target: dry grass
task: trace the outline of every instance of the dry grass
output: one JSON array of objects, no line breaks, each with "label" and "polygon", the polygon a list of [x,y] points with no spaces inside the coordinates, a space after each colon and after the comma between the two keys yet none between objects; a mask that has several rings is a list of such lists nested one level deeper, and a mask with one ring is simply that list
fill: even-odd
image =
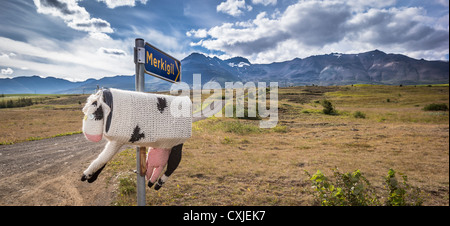
[{"label": "dry grass", "polygon": [[[81,109],[86,100],[87,95],[50,95],[46,96],[40,95],[34,95],[26,98],[32,98],[39,103],[31,106],[20,108],[0,109],[0,144],[5,144],[14,143],[54,136],[60,134],[75,132],[81,131],[81,120],[83,116]],[[14,96],[8,96],[4,98],[14,98]]]},{"label": "dry grass", "polygon": [[[360,169],[379,192],[383,190],[383,176],[392,168],[407,175],[410,183],[421,188],[424,193],[424,205],[449,205],[449,112],[426,112],[421,109],[426,105],[432,103],[449,103],[449,87],[344,86],[346,87],[295,87],[279,89],[279,122],[277,127],[272,129],[259,129],[258,121],[227,118],[211,118],[193,124],[193,137],[184,144],[182,163],[159,192],[147,188],[147,205],[313,205],[313,197],[307,192],[311,187],[304,170],[314,173],[319,169],[327,175],[332,175],[331,168],[338,167],[342,173]],[[53,134],[81,129],[82,112],[78,109],[64,110],[53,109],[49,111],[32,106],[28,108],[0,110],[2,121],[1,134],[5,134],[5,128],[12,128],[30,131],[44,131],[42,124],[53,124],[47,128],[51,130],[60,127]],[[119,178],[118,195],[115,205],[136,205],[136,198],[134,183],[136,175],[132,171],[135,167],[135,149],[127,149],[116,156],[106,169],[109,175]],[[325,98],[331,101],[339,114],[335,115],[325,115],[321,113],[322,107],[317,101]],[[360,110],[367,118],[355,118],[352,113]],[[8,127],[3,125],[7,116]]]},{"label": "dry grass", "polygon": [[[213,118],[193,124],[193,137],[185,144],[182,163],[162,189],[157,191],[147,189],[147,205],[313,205],[312,197],[306,191],[311,188],[304,171],[315,172],[320,169],[326,174],[331,174],[331,169],[337,167],[344,173],[360,169],[379,192],[384,191],[383,177],[392,168],[407,175],[411,184],[420,187],[424,193],[425,205],[448,205],[449,173],[448,112],[430,114],[421,110],[422,106],[432,102],[440,101],[448,104],[448,87],[401,87],[406,89],[399,91],[400,87],[386,86],[366,86],[362,87],[300,87],[280,89],[279,96],[280,120],[276,129],[258,129],[258,121],[223,118]],[[320,114],[322,106],[314,101],[324,99],[330,99],[340,114],[335,116]],[[135,194],[120,196],[116,205],[132,205],[136,203]],[[385,102],[386,98],[400,93],[401,98],[389,103]],[[355,111],[360,111],[366,114],[366,119],[352,117]],[[304,93],[319,93],[321,88],[328,92],[323,96]],[[135,178],[134,174],[126,178]],[[134,162],[128,167],[135,167]]]}]

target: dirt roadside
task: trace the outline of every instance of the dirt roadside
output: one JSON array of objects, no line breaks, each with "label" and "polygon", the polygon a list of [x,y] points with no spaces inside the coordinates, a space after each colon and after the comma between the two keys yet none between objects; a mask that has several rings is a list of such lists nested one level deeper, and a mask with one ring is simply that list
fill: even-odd
[{"label": "dirt roadside", "polygon": [[115,196],[114,191],[114,181],[107,182],[105,178],[101,174],[97,180],[91,184],[80,181],[82,173],[102,150],[106,142],[104,139],[98,143],[93,143],[86,140],[82,134],[73,135],[20,143],[12,145],[0,145],[0,206],[13,206],[17,205],[34,206],[62,206],[66,205],[73,206],[110,205]]}]

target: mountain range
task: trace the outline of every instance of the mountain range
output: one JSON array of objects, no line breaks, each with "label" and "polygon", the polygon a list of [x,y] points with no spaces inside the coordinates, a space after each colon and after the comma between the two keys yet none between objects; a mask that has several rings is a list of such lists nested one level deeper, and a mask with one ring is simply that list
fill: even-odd
[{"label": "mountain range", "polygon": [[[193,53],[181,61],[182,65],[182,81],[192,85],[193,74],[202,74],[202,84],[211,81],[219,82],[224,88],[224,83],[240,81],[244,82],[279,82],[279,86],[302,85],[325,85],[374,84],[399,85],[432,84],[449,83],[449,62],[420,60],[415,59],[399,54],[387,54],[378,50],[356,54],[345,54],[335,53],[311,56],[303,59],[298,58],[288,61],[265,64],[252,64],[247,58],[239,57],[222,60],[216,57],[209,57],[199,53]],[[91,93],[96,89],[97,85],[101,87],[111,87],[129,90],[134,90],[135,82],[134,75],[120,75],[98,79],[90,79],[80,82],[73,82],[63,79],[51,77],[43,77],[37,75],[0,79],[0,93],[8,94],[27,93],[49,94],[54,93],[68,94],[77,93]],[[146,91],[154,91],[169,90],[172,83],[146,75]]]}]

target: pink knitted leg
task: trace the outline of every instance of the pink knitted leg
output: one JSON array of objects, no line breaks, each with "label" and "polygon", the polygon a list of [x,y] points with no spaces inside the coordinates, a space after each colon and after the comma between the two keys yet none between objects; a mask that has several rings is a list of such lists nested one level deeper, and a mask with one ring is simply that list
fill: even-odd
[{"label": "pink knitted leg", "polygon": [[[147,165],[146,179],[153,184],[159,177],[162,171],[166,165],[171,151],[171,149],[155,148],[149,148],[146,161]],[[150,182],[149,185],[150,187]]]}]

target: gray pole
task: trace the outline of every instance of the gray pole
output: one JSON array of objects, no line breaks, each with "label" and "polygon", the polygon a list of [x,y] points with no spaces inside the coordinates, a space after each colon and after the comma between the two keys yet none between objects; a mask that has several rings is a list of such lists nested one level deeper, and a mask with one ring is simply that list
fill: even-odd
[{"label": "gray pole", "polygon": [[[145,191],[146,193],[145,180],[145,151],[146,151],[145,147],[136,147],[137,179],[137,206],[146,206],[146,198]],[[143,50],[145,54],[144,45],[144,40],[138,37],[135,41],[135,63],[136,67],[135,80],[135,87],[136,91],[141,92],[145,92],[144,68],[144,62],[141,62],[139,58],[139,52]]]}]

